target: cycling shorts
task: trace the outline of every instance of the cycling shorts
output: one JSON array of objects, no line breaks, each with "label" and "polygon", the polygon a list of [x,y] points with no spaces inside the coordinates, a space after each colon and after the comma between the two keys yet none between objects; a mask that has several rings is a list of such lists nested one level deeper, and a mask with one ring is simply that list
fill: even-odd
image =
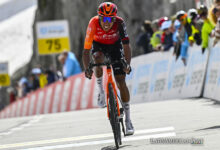
[{"label": "cycling shorts", "polygon": [[[108,55],[110,58],[110,60],[114,62],[115,61],[120,61],[120,59],[124,57],[124,54],[121,41],[120,40],[118,41],[113,44],[102,44],[95,41],[93,41],[92,54],[94,54],[96,52],[103,52],[104,55]],[[119,62],[112,65],[114,75],[125,75],[125,72],[124,72],[122,63]]]}]

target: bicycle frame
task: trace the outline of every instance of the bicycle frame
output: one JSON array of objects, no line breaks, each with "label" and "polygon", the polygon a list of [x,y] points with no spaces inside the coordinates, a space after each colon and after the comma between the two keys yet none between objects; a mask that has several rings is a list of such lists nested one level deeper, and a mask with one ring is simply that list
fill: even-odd
[{"label": "bicycle frame", "polygon": [[109,103],[108,99],[109,101],[109,93],[108,90],[109,92],[108,86],[110,82],[112,85],[116,100],[118,113],[118,116],[120,116],[120,114],[119,101],[117,96],[117,92],[116,88],[117,88],[115,83],[113,79],[112,70],[111,66],[107,66],[107,81],[106,86],[107,84],[106,88],[107,96],[107,109],[108,119],[110,117],[109,114],[108,105],[109,105],[108,101]]},{"label": "bicycle frame", "polygon": [[[111,124],[114,136],[116,148],[118,149],[120,144],[122,144],[121,139],[121,134],[120,123],[121,123],[123,134],[124,132],[124,136],[126,136],[123,121],[123,114],[121,117],[121,113],[122,115],[124,111],[123,107],[123,103],[119,97],[118,97],[116,84],[114,78],[113,80],[112,68],[112,64],[116,63],[115,62],[113,63],[108,60],[104,63],[94,64],[90,63],[89,66],[89,71],[91,71],[93,67],[103,66],[107,66],[106,73],[107,71],[107,82],[105,83],[106,87],[106,97],[107,103],[106,101],[107,107],[107,116],[110,121],[110,125]],[[123,60],[119,61],[123,64],[124,67],[124,63],[126,66],[126,63],[123,58]],[[119,105],[119,100],[120,100],[122,107],[121,109]],[[116,111],[117,113],[117,118],[116,115]],[[118,62],[117,60],[116,62]],[[111,112],[111,116],[110,114]],[[112,89],[109,89],[110,88]],[[116,103],[115,102],[116,100]],[[116,108],[115,106],[116,105]]]}]

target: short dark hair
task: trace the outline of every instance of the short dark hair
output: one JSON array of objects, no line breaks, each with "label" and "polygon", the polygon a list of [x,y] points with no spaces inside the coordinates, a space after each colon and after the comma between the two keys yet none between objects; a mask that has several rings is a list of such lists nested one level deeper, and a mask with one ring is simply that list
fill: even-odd
[{"label": "short dark hair", "polygon": [[214,0],[215,5],[216,3],[220,3],[220,0]]},{"label": "short dark hair", "polygon": [[145,31],[153,30],[151,28],[151,21],[149,20],[145,20],[142,25]]}]

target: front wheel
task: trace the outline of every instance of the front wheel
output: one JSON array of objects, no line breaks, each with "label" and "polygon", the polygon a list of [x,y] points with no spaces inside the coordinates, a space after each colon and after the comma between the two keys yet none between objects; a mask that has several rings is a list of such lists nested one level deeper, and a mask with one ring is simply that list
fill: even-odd
[{"label": "front wheel", "polygon": [[110,84],[108,85],[109,97],[109,101],[108,110],[109,108],[110,121],[112,128],[114,136],[115,144],[117,149],[120,147],[118,146],[122,144],[121,139],[121,135],[120,122],[118,117],[118,113],[116,99],[116,95],[114,93],[113,89],[112,84]]}]

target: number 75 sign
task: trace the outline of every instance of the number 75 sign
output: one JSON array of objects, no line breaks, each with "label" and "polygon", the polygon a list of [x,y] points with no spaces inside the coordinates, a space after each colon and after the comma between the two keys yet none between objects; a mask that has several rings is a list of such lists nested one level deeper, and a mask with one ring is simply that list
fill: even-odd
[{"label": "number 75 sign", "polygon": [[62,20],[58,21],[50,21],[38,22],[37,25],[36,29],[37,31],[38,49],[38,54],[41,55],[47,55],[61,53],[64,51],[70,51],[69,34],[68,22],[65,20]]}]

